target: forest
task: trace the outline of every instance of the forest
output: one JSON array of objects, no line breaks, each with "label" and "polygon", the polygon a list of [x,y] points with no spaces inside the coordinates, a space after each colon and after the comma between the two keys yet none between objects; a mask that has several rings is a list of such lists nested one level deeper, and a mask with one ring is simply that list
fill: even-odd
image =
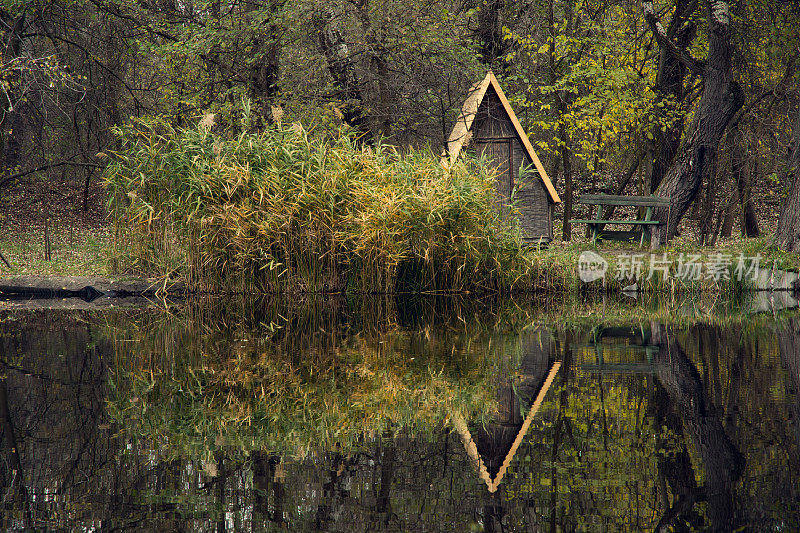
[{"label": "forest", "polygon": [[556,240],[570,241],[583,229],[568,223],[582,213],[574,198],[583,193],[669,196],[671,220],[655,238],[663,242],[684,233],[701,245],[713,245],[721,239],[766,236],[789,252],[800,250],[800,102],[798,65],[800,4],[789,1],[755,0],[386,0],[287,1],[283,0],[3,0],[0,9],[3,36],[0,107],[0,225],[5,233],[65,219],[103,221],[106,195],[101,186],[103,173],[121,144],[120,129],[154,119],[171,128],[194,127],[204,119],[222,139],[296,124],[312,137],[334,139],[347,135],[365,145],[390,144],[402,152],[422,150],[440,154],[470,86],[494,71],[561,197],[555,220]]}]

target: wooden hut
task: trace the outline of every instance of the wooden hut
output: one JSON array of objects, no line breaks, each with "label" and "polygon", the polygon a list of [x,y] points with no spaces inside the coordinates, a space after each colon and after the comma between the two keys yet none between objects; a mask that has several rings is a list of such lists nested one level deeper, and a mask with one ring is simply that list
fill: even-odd
[{"label": "wooden hut", "polygon": [[552,225],[553,207],[560,199],[492,71],[490,71],[482,81],[471,89],[448,140],[448,156],[452,164],[464,148],[486,157],[498,167],[497,194],[501,206],[507,206],[512,200],[519,213],[523,243],[549,243],[553,236]]}]

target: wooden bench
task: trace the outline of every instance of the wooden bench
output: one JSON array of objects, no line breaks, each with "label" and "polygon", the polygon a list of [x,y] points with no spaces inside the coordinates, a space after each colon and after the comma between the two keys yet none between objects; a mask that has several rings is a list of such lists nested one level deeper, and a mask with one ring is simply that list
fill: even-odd
[{"label": "wooden bench", "polygon": [[[578,203],[596,206],[595,218],[591,220],[571,220],[570,223],[586,223],[592,234],[592,243],[596,243],[598,239],[621,240],[633,240],[638,236],[640,240],[640,246],[644,244],[645,239],[650,240],[651,228],[664,223],[666,221],[652,220],[653,209],[657,207],[669,207],[670,203],[668,198],[652,196],[645,196],[641,197],[609,195],[597,194],[599,195],[583,195],[578,198]],[[646,213],[643,220],[602,220],[602,206],[621,206],[646,207]],[[629,231],[607,231],[602,229],[604,225],[615,225],[624,224],[636,227],[641,226],[640,231],[635,230]]]}]

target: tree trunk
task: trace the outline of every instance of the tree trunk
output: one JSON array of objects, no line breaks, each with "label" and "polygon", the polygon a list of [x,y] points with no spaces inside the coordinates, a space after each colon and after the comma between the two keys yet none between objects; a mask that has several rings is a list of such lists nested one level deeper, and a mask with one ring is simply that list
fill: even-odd
[{"label": "tree trunk", "polygon": [[795,252],[800,251],[800,111],[798,111],[793,133],[786,173],[785,182],[790,184],[789,194],[782,206],[777,226],[775,244],[782,249]]},{"label": "tree trunk", "polygon": [[562,163],[564,174],[564,196],[563,201],[564,209],[563,213],[562,240],[567,241],[571,240],[571,228],[570,219],[572,219],[573,197],[572,169],[571,162],[571,153],[570,144],[568,141],[568,135],[562,122],[560,129],[562,143],[561,152]]},{"label": "tree trunk", "polygon": [[[653,128],[653,138],[648,144],[649,160],[647,181],[649,185],[647,193],[651,194],[658,188],[678,150],[683,131],[684,123],[682,119],[676,119],[665,132],[659,127]],[[675,55],[662,48],[660,52],[655,88],[665,106],[657,109],[663,116],[668,108],[666,104],[671,99],[680,103],[685,99],[684,79],[686,75],[686,68]],[[666,32],[667,36],[675,36],[677,47],[684,52],[695,39],[695,24],[686,20],[693,14],[689,11],[692,1],[688,0],[677,0],[675,13]]]},{"label": "tree trunk", "polygon": [[[569,221],[572,217],[573,199],[572,167],[571,162],[571,143],[562,118],[559,118],[559,135],[561,143],[560,159],[563,170],[564,180],[562,240],[567,241],[571,240],[571,225]],[[548,16],[549,29],[551,37],[549,47],[549,65],[551,85],[555,85],[557,80],[556,69],[555,50],[556,30],[554,14],[554,0],[549,1]],[[567,113],[569,93],[565,91],[555,92],[556,104],[559,117],[564,117]],[[574,11],[573,0],[569,0],[564,4],[566,27],[566,33],[571,36]]]},{"label": "tree trunk", "polygon": [[[21,75],[19,70],[12,67],[9,72],[4,75],[7,86],[4,92],[2,120],[0,122],[0,172],[11,173],[20,162],[21,157],[22,135],[25,128],[25,107],[24,94],[20,91]],[[2,64],[7,65],[13,65],[15,60],[19,58],[22,50],[22,35],[26,26],[26,16],[25,12],[15,18],[0,9],[0,19],[7,30],[3,33]]]},{"label": "tree trunk", "polygon": [[[633,159],[627,170],[618,183],[616,188],[612,194],[617,195],[622,195],[629,182],[630,182],[640,165],[644,154],[636,147],[632,155]],[[602,217],[603,220],[609,220],[613,216],[616,206],[611,205],[605,207]],[[593,213],[589,212],[587,218],[593,217]],[[605,226],[600,226],[598,231],[602,231]]]},{"label": "tree trunk", "polygon": [[[252,47],[256,52],[257,57],[250,63],[249,72],[249,86],[251,98],[260,103],[260,114],[265,122],[272,124],[280,120],[273,112],[278,91],[278,87],[282,26],[275,21],[280,17],[279,13],[286,0],[278,0],[271,4],[272,12],[269,19],[263,23],[265,30],[263,34],[259,34],[254,37]],[[253,8],[259,5],[253,2]]]},{"label": "tree trunk", "polygon": [[[715,165],[719,143],[727,125],[744,102],[742,90],[733,78],[731,66],[730,17],[728,1],[722,0],[707,0],[706,5],[709,28],[709,40],[708,59],[704,69],[704,88],[699,107],[688,134],[675,159],[655,193],[660,196],[669,197],[671,201],[670,207],[657,209],[654,218],[668,221],[653,232],[651,245],[656,248],[676,235],[680,221],[696,197],[702,183],[711,173]],[[652,15],[652,3],[648,7]]]},{"label": "tree trunk", "polygon": [[730,194],[724,212],[724,216],[720,230],[719,236],[722,238],[730,238],[732,235],[733,228],[736,210],[735,208],[738,200],[738,194],[736,190],[730,191]]},{"label": "tree trunk", "polygon": [[758,237],[760,233],[757,217],[753,206],[752,195],[752,186],[753,178],[758,176],[758,161],[754,161],[754,168],[752,172],[748,174],[743,173],[739,176],[742,182],[737,181],[737,185],[742,212],[742,227],[741,232],[743,237]]},{"label": "tree trunk", "polygon": [[379,126],[379,132],[382,137],[387,138],[391,136],[394,121],[396,117],[393,92],[389,86],[389,52],[379,37],[378,32],[372,23],[368,7],[368,0],[361,0],[355,4],[367,47],[372,80],[375,86],[377,99],[377,109],[372,113],[377,115]]},{"label": "tree trunk", "polygon": [[337,15],[331,7],[326,5],[314,14],[313,21],[319,40],[320,48],[327,61],[328,68],[336,86],[339,98],[342,103],[343,121],[363,134],[366,140],[371,141],[373,136],[364,112],[364,99],[361,92],[360,81],[355,69],[350,49],[340,30]]},{"label": "tree trunk", "polygon": [[[633,159],[625,174],[621,178],[616,187],[611,194],[615,195],[622,195],[625,189],[633,177],[640,165],[645,154],[636,147],[632,155]],[[605,206],[602,216],[603,221],[611,219],[617,206]],[[586,215],[587,218],[591,218],[595,215],[591,210],[591,206],[587,206],[588,208]],[[597,231],[600,232],[605,228],[605,225],[598,225]],[[586,236],[589,237],[591,234],[587,226]]]},{"label": "tree trunk", "polygon": [[[758,225],[751,199],[751,188],[750,184],[751,180],[745,170],[745,159],[744,155],[749,152],[742,138],[739,121],[736,121],[728,135],[731,140],[730,145],[733,156],[731,169],[735,182],[738,199],[742,212],[742,236],[749,237],[757,237],[759,233]],[[757,160],[753,163],[757,166]],[[731,206],[735,203],[731,201]]]},{"label": "tree trunk", "polygon": [[716,206],[716,160],[715,166],[706,173],[707,178],[706,185],[702,199],[702,204],[700,214],[700,228],[698,244],[703,245],[713,244],[713,223]]},{"label": "tree trunk", "polygon": [[477,34],[480,45],[480,49],[483,62],[487,65],[493,68],[498,65],[505,51],[504,41],[502,31],[501,12],[505,5],[505,0],[482,0],[477,3],[479,8],[477,14],[478,21]]}]

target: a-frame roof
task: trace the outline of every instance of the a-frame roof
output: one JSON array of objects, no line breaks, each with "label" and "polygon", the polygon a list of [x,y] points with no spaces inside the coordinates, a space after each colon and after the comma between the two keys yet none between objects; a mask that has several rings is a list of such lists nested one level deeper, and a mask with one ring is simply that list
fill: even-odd
[{"label": "a-frame roof", "polygon": [[455,162],[461,150],[469,138],[471,129],[479,108],[490,86],[494,89],[518,136],[527,153],[539,174],[551,199],[555,203],[559,203],[560,199],[541,162],[534,150],[527,135],[522,127],[492,71],[489,71],[484,79],[479,83],[472,87],[448,139],[448,155],[451,163]]},{"label": "a-frame roof", "polygon": [[538,411],[561,365],[561,361],[556,361],[552,366],[534,401],[531,406],[525,419],[508,451],[502,464],[494,478],[490,474],[463,417],[456,413],[451,416],[455,429],[459,433],[468,455],[472,461],[481,479],[486,483],[488,491],[492,493],[496,492],[515,454],[526,434],[534,417]]}]

